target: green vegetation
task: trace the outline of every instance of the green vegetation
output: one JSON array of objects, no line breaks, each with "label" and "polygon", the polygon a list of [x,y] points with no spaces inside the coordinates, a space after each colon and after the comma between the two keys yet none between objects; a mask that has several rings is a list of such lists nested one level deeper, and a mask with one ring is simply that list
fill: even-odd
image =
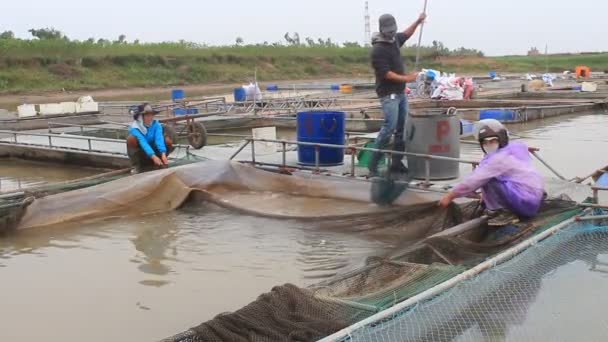
[{"label": "green vegetation", "polygon": [[[314,39],[307,37],[301,40],[298,34],[284,34],[285,43],[268,43],[248,45],[238,36],[233,46],[208,46],[184,41],[146,44],[136,42],[128,43],[124,34],[114,41],[91,38],[85,41],[73,41],[56,29],[33,29],[29,31],[35,39],[28,40],[15,38],[11,31],[0,32],[0,93],[25,93],[34,91],[87,89],[159,86],[202,83],[243,82],[252,78],[255,69],[260,80],[271,80],[340,77],[372,77],[369,62],[369,49],[356,43],[337,44],[328,39]],[[545,56],[485,58],[480,51],[462,48],[454,50],[447,49],[441,42],[433,42],[432,46],[422,48],[422,59],[421,66],[457,72],[518,71],[538,72],[545,69],[546,60]],[[608,70],[608,54],[549,56],[549,67],[551,71],[572,70],[576,65],[585,64],[595,70]],[[410,46],[403,49],[404,58],[410,67],[414,64],[416,50]]]},{"label": "green vegetation", "polygon": [[519,71],[544,71],[548,65],[549,72],[562,72],[565,70],[573,70],[578,65],[586,65],[593,71],[608,71],[608,53],[586,53],[582,54],[563,54],[546,56],[542,55],[532,56],[508,56],[495,58],[496,61],[507,66],[510,70]]}]

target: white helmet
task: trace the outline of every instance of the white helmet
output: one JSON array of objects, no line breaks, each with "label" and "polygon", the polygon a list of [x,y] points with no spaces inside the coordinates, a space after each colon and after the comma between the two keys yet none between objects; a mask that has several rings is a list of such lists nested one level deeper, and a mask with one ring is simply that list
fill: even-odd
[{"label": "white helmet", "polygon": [[509,141],[509,136],[508,131],[502,123],[497,120],[493,119],[485,119],[480,121],[476,124],[475,135],[476,140],[482,145],[483,141],[487,138],[493,137],[498,138],[499,148],[502,148],[508,145]]}]

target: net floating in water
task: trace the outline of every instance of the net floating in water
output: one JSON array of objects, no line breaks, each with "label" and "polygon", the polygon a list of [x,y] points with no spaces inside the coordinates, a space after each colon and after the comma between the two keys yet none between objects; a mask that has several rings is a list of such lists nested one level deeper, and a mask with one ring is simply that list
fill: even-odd
[{"label": "net floating in water", "polygon": [[[534,220],[523,223],[522,234],[495,241],[486,241],[489,236],[486,225],[475,226],[454,236],[442,235],[443,240],[456,242],[469,241],[465,246],[470,253],[457,253],[460,264],[451,265],[443,262],[443,254],[451,251],[445,250],[438,252],[436,248],[425,242],[433,239],[398,247],[404,250],[394,253],[395,257],[373,259],[364,267],[313,286],[305,290],[292,286],[275,288],[269,293],[236,312],[223,314],[184,333],[165,340],[164,342],[225,341],[316,341],[364,319],[453,278],[484,258],[516,244],[523,238],[538,233],[581,212],[572,201],[549,201],[544,205],[541,214]],[[472,219],[471,215],[479,215],[474,202],[461,207],[452,207],[459,215],[436,208],[434,214],[439,217],[434,222],[446,229],[461,222],[453,222],[449,217],[460,217],[462,222]],[[380,332],[381,340],[402,340],[393,335]],[[374,331],[375,325],[368,328]],[[411,334],[416,332],[415,326]]]}]

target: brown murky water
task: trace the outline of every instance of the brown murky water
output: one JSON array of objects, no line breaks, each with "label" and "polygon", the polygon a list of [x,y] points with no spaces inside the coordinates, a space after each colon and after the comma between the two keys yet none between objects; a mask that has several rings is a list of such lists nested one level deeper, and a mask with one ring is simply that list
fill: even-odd
[{"label": "brown murky water", "polygon": [[[380,254],[387,245],[353,234],[313,230],[303,223],[273,220],[244,216],[206,204],[192,204],[176,212],[139,218],[110,220],[99,223],[20,232],[16,235],[0,240],[0,276],[2,280],[2,325],[0,341],[23,341],[44,340],[57,341],[150,341],[173,335],[225,311],[238,309],[273,287],[288,282],[305,286],[362,265],[367,256]],[[608,163],[602,152],[608,148],[605,128],[608,124],[608,116],[590,116],[564,117],[511,127],[514,132],[524,137],[532,145],[541,148],[541,155],[567,177],[582,175]],[[573,268],[571,275],[560,280],[571,283],[587,277],[585,268]],[[5,171],[2,164],[0,170],[6,182],[12,177],[22,177],[30,167],[20,167],[18,172],[10,174]],[[478,149],[466,147],[463,157],[479,156]],[[554,283],[548,283],[539,291],[553,291]],[[52,175],[51,168],[45,168],[45,175]],[[37,181],[59,179],[38,177]]]},{"label": "brown murky water", "polygon": [[26,188],[50,182],[57,182],[75,179],[94,175],[102,172],[101,170],[64,165],[50,165],[47,163],[42,163],[18,160],[10,159],[0,159],[0,192],[12,191],[21,188]]},{"label": "brown murky water", "polygon": [[3,280],[3,310],[8,313],[0,333],[0,340],[25,341],[37,340],[74,341],[85,339],[89,341],[152,341],[174,334],[224,311],[237,309],[278,284],[288,282],[305,285],[361,265],[365,258],[382,250],[382,243],[363,240],[352,235],[309,230],[304,224],[243,216],[209,205],[192,205],[173,213],[131,219],[113,220],[98,224],[26,231],[0,241],[0,274]]}]

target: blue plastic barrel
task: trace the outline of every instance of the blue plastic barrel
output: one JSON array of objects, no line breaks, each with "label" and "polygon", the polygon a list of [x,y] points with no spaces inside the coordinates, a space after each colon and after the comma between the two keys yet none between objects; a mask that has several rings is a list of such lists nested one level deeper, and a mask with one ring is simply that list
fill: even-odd
[{"label": "blue plastic barrel", "polygon": [[465,135],[472,134],[474,131],[475,124],[473,122],[466,120],[460,119],[462,129],[461,134],[461,135]]},{"label": "blue plastic barrel", "polygon": [[331,90],[339,90],[340,88],[340,84],[332,84],[331,86]]},{"label": "blue plastic barrel", "polygon": [[243,87],[239,87],[234,89],[234,101],[237,102],[242,102],[246,100],[246,91]]},{"label": "blue plastic barrel", "polygon": [[595,185],[598,186],[604,187],[608,186],[608,173],[604,172],[597,180],[596,182],[595,180]]},{"label": "blue plastic barrel", "polygon": [[188,114],[187,109],[181,108],[176,108],[172,110],[175,115],[184,115]]},{"label": "blue plastic barrel", "polygon": [[278,91],[279,89],[278,85],[268,85],[266,89],[266,90],[271,91]]},{"label": "blue plastic barrel", "polygon": [[184,90],[180,89],[173,89],[171,95],[172,93],[172,100],[175,101],[179,100],[184,99],[185,95],[185,94]]},{"label": "blue plastic barrel", "polygon": [[490,119],[495,119],[499,121],[511,121],[515,120],[516,116],[515,112],[513,110],[505,109],[485,109],[480,111],[479,116],[479,120]]},{"label": "blue plastic barrel", "polygon": [[[297,113],[297,142],[318,143],[336,145],[345,145],[345,112],[321,111],[314,111],[312,112],[301,112]],[[319,147],[319,166],[333,166],[343,164],[344,156],[344,150],[341,148]],[[316,146],[310,146],[298,145],[298,163],[302,165],[316,165],[315,158]]]},{"label": "blue plastic barrel", "polygon": [[494,71],[490,71],[489,74],[490,77],[493,78],[497,77],[497,73]]}]

